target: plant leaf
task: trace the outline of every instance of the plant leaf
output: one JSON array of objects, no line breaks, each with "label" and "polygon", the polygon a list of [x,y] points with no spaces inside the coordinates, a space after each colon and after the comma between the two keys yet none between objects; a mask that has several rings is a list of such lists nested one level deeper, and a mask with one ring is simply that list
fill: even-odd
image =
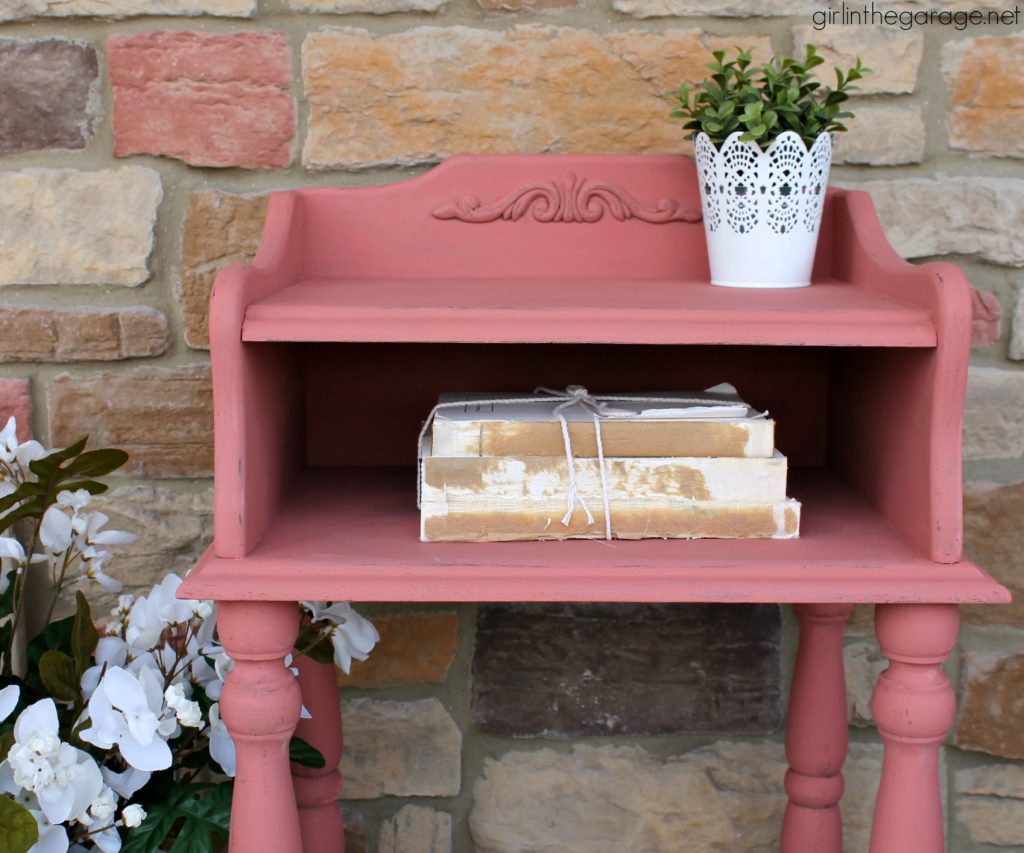
[{"label": "plant leaf", "polygon": [[39,663],[39,674],[44,686],[57,701],[70,702],[81,700],[78,674],[74,660],[64,652],[54,649],[50,649],[41,656]]},{"label": "plant leaf", "polygon": [[14,743],[15,738],[13,731],[10,731],[0,736],[0,762],[4,761]]},{"label": "plant leaf", "polygon": [[124,465],[128,460],[129,456],[125,451],[118,449],[100,449],[83,453],[66,467],[62,470],[62,474],[91,478],[108,474]]},{"label": "plant leaf", "polygon": [[28,809],[7,796],[0,796],[0,853],[27,853],[37,842],[39,834],[37,822]]},{"label": "plant leaf", "polygon": [[121,853],[157,853],[173,832],[175,836],[169,853],[212,853],[227,841],[230,824],[230,812],[233,784],[229,782],[216,785],[202,784],[179,785],[171,789],[163,800],[149,807],[147,817],[140,826],[129,831]]},{"label": "plant leaf", "polygon": [[289,753],[290,761],[303,767],[314,769],[320,769],[326,766],[325,758],[320,751],[299,737],[293,736],[289,744]]},{"label": "plant leaf", "polygon": [[72,629],[71,638],[72,655],[79,680],[91,662],[91,658],[99,642],[99,634],[94,624],[91,614],[91,610],[87,599],[81,590],[76,590],[76,601],[77,607]]}]

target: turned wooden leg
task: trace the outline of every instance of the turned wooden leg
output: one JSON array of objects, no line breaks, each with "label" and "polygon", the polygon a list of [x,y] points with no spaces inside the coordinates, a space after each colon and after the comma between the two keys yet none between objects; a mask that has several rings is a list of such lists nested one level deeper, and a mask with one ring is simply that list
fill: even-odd
[{"label": "turned wooden leg", "polygon": [[293,674],[284,666],[284,658],[292,651],[298,628],[298,606],[293,602],[221,602],[218,606],[218,627],[222,644],[235,663],[223,689],[220,711],[236,745],[237,765],[230,829],[230,853],[270,851],[277,853],[302,853],[300,831],[289,761],[289,743],[299,717],[301,703],[299,686]]},{"label": "turned wooden leg", "polygon": [[783,853],[842,853],[842,828],[839,804],[844,788],[842,769],[846,757],[848,728],[846,691],[843,658],[843,625],[852,612],[852,605],[812,604],[794,607],[801,627],[786,726],[786,754],[790,766],[785,778],[785,789],[789,800],[784,817],[781,847]]},{"label": "turned wooden leg", "polygon": [[955,698],[950,682],[940,668],[956,644],[959,616],[957,605],[914,604],[877,605],[874,625],[881,650],[891,663],[880,677],[873,694],[872,711],[884,745],[884,758],[870,845],[870,853],[942,853],[944,849],[944,823],[940,797],[939,748],[955,718]]},{"label": "turned wooden leg", "polygon": [[343,824],[339,801],[341,790],[341,776],[338,768],[342,750],[342,728],[336,668],[333,663],[319,663],[307,657],[300,657],[297,662],[303,701],[312,718],[299,721],[296,734],[323,754],[325,761],[324,769],[314,769],[292,764],[293,780],[304,850],[319,853],[345,853]]}]

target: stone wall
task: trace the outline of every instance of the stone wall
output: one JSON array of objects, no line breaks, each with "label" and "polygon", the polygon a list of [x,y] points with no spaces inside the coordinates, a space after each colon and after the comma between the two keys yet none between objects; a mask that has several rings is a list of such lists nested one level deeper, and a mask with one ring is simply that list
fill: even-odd
[{"label": "stone wall", "polygon": [[[834,181],[871,190],[896,249],[911,259],[947,258],[965,267],[975,287],[975,352],[969,387],[965,450],[967,551],[1021,596],[1024,590],[1024,199],[1024,28],[1012,26],[894,28],[834,26],[815,31],[806,0],[0,0],[0,407],[53,445],[89,431],[97,443],[129,448],[133,461],[104,502],[118,523],[141,536],[115,566],[133,588],[146,586],[169,570],[184,571],[211,536],[211,415],[205,303],[217,268],[255,252],[268,192],[281,187],[365,184],[402,178],[458,151],[687,151],[658,94],[702,75],[710,50],[743,42],[764,55],[814,42],[841,65],[858,53],[874,69],[855,105],[859,115],[839,144]],[[781,730],[794,642],[793,617],[776,607],[372,606],[384,640],[372,659],[343,680],[350,851],[773,851],[783,804]],[[1024,604],[966,610],[960,651],[950,665],[962,708],[943,755],[952,851],[1024,849]],[[882,665],[865,610],[850,623],[847,652],[853,732],[845,807],[849,851],[864,851],[881,753],[867,707],[871,685]],[[903,9],[960,9],[953,0],[908,0]],[[978,9],[1014,9],[1001,0],[978,0]]]}]

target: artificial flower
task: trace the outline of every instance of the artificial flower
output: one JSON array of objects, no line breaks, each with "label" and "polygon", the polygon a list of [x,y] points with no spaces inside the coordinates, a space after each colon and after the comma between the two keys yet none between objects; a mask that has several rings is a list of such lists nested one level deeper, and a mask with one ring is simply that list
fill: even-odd
[{"label": "artificial flower", "polygon": [[122,812],[123,823],[126,828],[133,828],[138,826],[147,818],[147,813],[141,805],[136,804],[132,804],[125,807]]},{"label": "artificial flower", "polygon": [[331,625],[324,632],[330,637],[334,650],[334,663],[348,675],[352,660],[366,660],[380,637],[373,624],[353,610],[349,602],[337,602],[327,607],[327,602],[312,602],[306,601],[301,603],[309,609],[314,622],[324,621]]},{"label": "artificial flower", "polygon": [[13,712],[18,703],[20,695],[20,688],[17,684],[13,684],[0,689],[0,724]]},{"label": "artificial flower", "polygon": [[219,703],[214,703],[211,707],[209,713],[209,726],[204,733],[208,736],[211,757],[218,763],[227,776],[233,777],[236,772],[236,749],[227,727],[220,718]]}]

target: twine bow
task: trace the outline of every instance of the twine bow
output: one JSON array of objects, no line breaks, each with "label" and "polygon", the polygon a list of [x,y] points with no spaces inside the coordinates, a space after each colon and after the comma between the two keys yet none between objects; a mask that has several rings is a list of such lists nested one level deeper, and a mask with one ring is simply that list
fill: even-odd
[{"label": "twine bow", "polygon": [[[708,398],[658,397],[623,395],[593,395],[582,385],[570,385],[563,391],[540,386],[534,390],[533,396],[517,398],[496,398],[470,401],[476,406],[526,404],[538,402],[538,394],[547,395],[547,399],[556,404],[552,410],[552,417],[557,418],[561,428],[568,472],[567,507],[560,523],[568,527],[578,503],[586,515],[588,525],[594,524],[594,517],[579,490],[576,474],[576,459],[573,453],[570,433],[565,413],[574,407],[579,407],[589,414],[594,427],[605,524],[605,540],[612,540],[612,524],[601,425],[603,419],[634,417],[638,414],[632,409],[613,409],[608,403],[666,403],[689,405],[709,405]],[[417,508],[422,506],[422,481],[423,441],[438,412],[444,409],[466,407],[467,400],[436,403],[425,421],[418,437]]]}]

